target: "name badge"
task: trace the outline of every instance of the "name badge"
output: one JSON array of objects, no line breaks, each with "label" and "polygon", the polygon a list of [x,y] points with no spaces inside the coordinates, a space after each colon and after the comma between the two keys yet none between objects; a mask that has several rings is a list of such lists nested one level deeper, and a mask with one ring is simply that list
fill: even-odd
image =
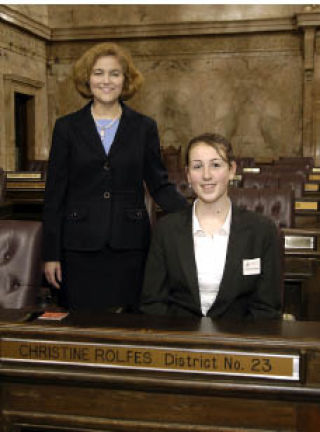
[{"label": "name badge", "polygon": [[261,273],[261,259],[259,258],[254,258],[256,259],[251,259],[243,260],[243,275],[257,275]]}]

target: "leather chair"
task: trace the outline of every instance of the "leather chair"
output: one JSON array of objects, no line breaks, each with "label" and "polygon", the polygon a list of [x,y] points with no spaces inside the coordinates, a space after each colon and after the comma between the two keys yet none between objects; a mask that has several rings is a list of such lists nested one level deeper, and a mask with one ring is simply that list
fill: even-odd
[{"label": "leather chair", "polygon": [[279,180],[278,176],[271,173],[266,172],[264,173],[244,173],[242,176],[242,186],[245,188],[259,188],[257,189],[266,188],[272,188],[277,189],[279,186]]},{"label": "leather chair", "polygon": [[247,188],[282,188],[289,187],[293,190],[295,198],[302,198],[304,191],[305,179],[305,175],[300,171],[289,171],[285,170],[282,172],[278,171],[257,173],[247,173],[243,174],[242,179],[242,187]]},{"label": "leather chair", "polygon": [[279,177],[279,187],[289,187],[293,190],[294,194],[295,199],[303,197],[304,192],[304,188],[306,180],[305,179],[305,175],[300,171],[295,172],[291,172],[287,171],[288,172],[283,172]]},{"label": "leather chair", "polygon": [[279,157],[279,159],[275,161],[275,164],[282,164],[280,165],[287,164],[299,166],[303,166],[311,168],[314,167],[314,158],[312,157],[297,157],[294,156],[290,157]]},{"label": "leather chair", "polygon": [[264,214],[264,215],[273,219],[279,228],[294,228],[294,196],[291,188],[283,188],[279,189],[271,188],[229,188],[229,194],[233,203],[240,207],[260,213]]},{"label": "leather chair", "polygon": [[306,182],[308,178],[309,173],[309,169],[304,166],[300,165],[288,164],[282,164],[284,165],[277,164],[279,165],[268,166],[264,166],[259,169],[261,169],[261,173],[267,173],[276,175],[281,176],[285,173],[298,173],[304,177],[304,181]]},{"label": "leather chair", "polygon": [[2,220],[0,222],[0,308],[11,309],[18,309],[26,307],[36,307],[42,276],[41,248],[42,242],[42,222],[34,221]]}]

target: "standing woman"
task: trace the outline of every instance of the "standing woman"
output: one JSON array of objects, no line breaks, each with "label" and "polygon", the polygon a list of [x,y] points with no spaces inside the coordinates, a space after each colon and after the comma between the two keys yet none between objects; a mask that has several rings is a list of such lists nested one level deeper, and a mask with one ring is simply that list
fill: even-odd
[{"label": "standing woman", "polygon": [[97,310],[134,310],[139,298],[146,253],[150,237],[150,223],[146,208],[144,182],[155,201],[166,211],[171,212],[184,207],[186,203],[173,184],[169,183],[167,173],[161,161],[158,131],[154,120],[131,109],[122,102],[133,96],[142,83],[142,76],[135,67],[128,52],[116,44],[102,43],[93,47],[83,54],[74,66],[74,83],[79,93],[91,101],[78,111],[62,117],[57,120],[54,128],[49,163],[44,206],[44,249],[45,275],[50,284],[61,289],[63,305],[70,309]]}]

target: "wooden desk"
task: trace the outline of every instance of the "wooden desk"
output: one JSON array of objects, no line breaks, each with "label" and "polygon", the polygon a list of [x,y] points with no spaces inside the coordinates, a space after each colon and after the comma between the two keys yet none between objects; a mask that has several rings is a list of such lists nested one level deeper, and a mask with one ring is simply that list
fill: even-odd
[{"label": "wooden desk", "polygon": [[78,431],[167,432],[196,431],[200,432],[279,431],[314,432],[320,430],[320,323],[308,322],[218,323],[208,318],[191,320],[127,315],[108,315],[102,319],[90,317],[92,325],[84,324],[89,321],[83,316],[71,316],[60,322],[8,323],[8,313],[0,325],[1,349],[0,387],[1,391],[1,431]]}]

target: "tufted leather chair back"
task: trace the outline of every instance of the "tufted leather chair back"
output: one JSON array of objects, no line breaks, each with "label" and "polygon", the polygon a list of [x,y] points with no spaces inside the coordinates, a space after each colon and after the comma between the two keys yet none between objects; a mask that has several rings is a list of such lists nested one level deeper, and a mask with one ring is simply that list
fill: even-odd
[{"label": "tufted leather chair back", "polygon": [[295,198],[301,198],[304,192],[305,176],[303,172],[299,171],[283,170],[284,171],[277,170],[279,171],[267,172],[263,172],[258,174],[254,173],[247,173],[243,174],[242,179],[242,186],[245,188],[278,188],[289,187],[293,190]]},{"label": "tufted leather chair back", "polygon": [[309,169],[304,166],[291,164],[282,164],[284,165],[277,164],[279,165],[261,167],[261,172],[263,173],[267,173],[276,175],[280,176],[284,173],[299,173],[304,177],[305,181],[307,181],[308,173],[309,173]]},{"label": "tufted leather chair back", "polygon": [[305,178],[304,174],[302,172],[298,171],[299,172],[284,172],[280,175],[279,176],[279,186],[282,187],[289,187],[293,190],[295,198],[300,198],[302,197],[304,192]]},{"label": "tufted leather chair back", "polygon": [[20,309],[19,308],[36,306],[36,302],[41,282],[42,272],[41,254],[42,232],[42,222],[34,221],[6,220],[0,220],[0,308]]},{"label": "tufted leather chair back", "polygon": [[279,186],[279,180],[278,176],[271,173],[270,173],[264,172],[266,173],[244,173],[242,176],[242,186],[245,188],[259,188],[257,189],[266,188],[278,188]]},{"label": "tufted leather chair back", "polygon": [[272,188],[259,189],[255,188],[229,188],[229,194],[232,202],[239,207],[245,208],[262,214],[271,218],[276,223],[279,228],[294,228],[294,198],[293,191],[289,188],[274,189]]},{"label": "tufted leather chair back", "polygon": [[6,176],[4,171],[1,167],[0,169],[0,204],[4,202],[5,200],[6,182]]},{"label": "tufted leather chair back", "polygon": [[312,157],[297,157],[291,156],[293,157],[280,157],[277,161],[276,159],[275,164],[287,164],[299,166],[304,166],[310,168],[312,168],[314,165],[314,158]]}]

